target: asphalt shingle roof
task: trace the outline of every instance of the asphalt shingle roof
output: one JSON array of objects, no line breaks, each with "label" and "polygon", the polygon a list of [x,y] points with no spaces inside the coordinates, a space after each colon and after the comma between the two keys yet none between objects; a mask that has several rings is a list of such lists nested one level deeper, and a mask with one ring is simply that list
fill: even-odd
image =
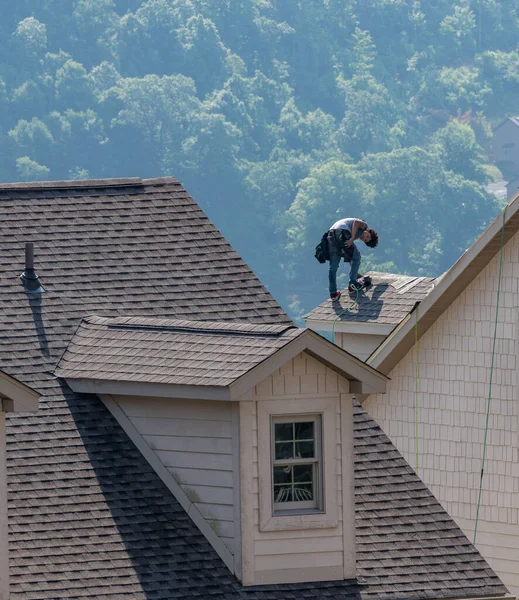
[{"label": "asphalt shingle roof", "polygon": [[[105,317],[151,317],[291,326],[291,321],[175,180],[139,181],[77,182],[35,186],[0,186],[0,368],[38,391],[42,396],[38,414],[8,416],[8,485],[11,600],[167,600],[197,598],[220,600],[381,599],[417,600],[506,593],[505,588],[378,427],[358,405],[355,412],[355,465],[359,580],[242,588],[96,395],[74,394],[63,380],[55,378],[54,369],[83,317],[96,313]],[[35,242],[36,270],[48,292],[38,297],[25,294],[18,276],[23,269],[23,245],[27,241]]]},{"label": "asphalt shingle roof", "polygon": [[422,300],[431,290],[435,279],[424,277],[415,277],[386,273],[371,272],[372,285],[358,294],[357,305],[354,309],[346,310],[355,298],[345,290],[339,301],[327,300],[303,317],[308,320],[351,322],[360,323],[360,322],[396,325],[411,311],[416,303]]},{"label": "asphalt shingle roof", "polygon": [[65,379],[83,378],[183,385],[227,386],[305,331],[288,325],[251,325],[242,323],[200,322],[170,319],[144,318],[107,318],[92,316],[83,320],[71,341],[58,366],[56,374]]}]

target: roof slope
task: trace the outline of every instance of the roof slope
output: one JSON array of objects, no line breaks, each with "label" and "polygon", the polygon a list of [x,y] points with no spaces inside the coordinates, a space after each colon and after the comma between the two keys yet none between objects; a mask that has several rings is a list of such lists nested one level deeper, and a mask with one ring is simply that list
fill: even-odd
[{"label": "roof slope", "polygon": [[431,290],[434,279],[425,277],[413,277],[388,273],[371,272],[372,286],[358,294],[358,307],[354,310],[345,310],[351,303],[351,299],[346,289],[339,301],[326,300],[304,317],[306,321],[341,322],[370,323],[396,325],[406,316],[416,303],[422,300]]},{"label": "roof slope", "polygon": [[474,597],[507,593],[506,589],[387,438],[358,404],[355,409],[356,520],[358,573],[357,581],[311,583],[242,588],[96,396],[72,394],[55,383],[47,389],[45,417],[11,418],[9,448],[10,489],[11,599],[94,599],[169,600],[189,598],[228,600],[282,600],[296,598],[339,600]]},{"label": "roof slope", "polygon": [[258,325],[202,322],[168,319],[130,318],[118,318],[110,319],[93,316],[85,319],[78,328],[59,364],[56,374],[64,379],[75,378],[107,379],[121,381],[147,382],[184,385],[227,386],[305,331],[290,325]]},{"label": "roof slope", "polygon": [[[75,394],[52,373],[81,319],[94,312],[115,318],[120,314],[144,317],[155,316],[197,320],[232,320],[290,326],[289,319],[176,181],[170,179],[135,183],[108,181],[0,188],[0,256],[0,367],[42,394],[38,414],[8,416],[8,467],[12,600],[134,600],[196,598],[224,600],[282,600],[292,598],[340,599],[385,598],[414,599],[502,594],[507,591],[376,425],[357,406],[355,421],[359,582],[322,583],[242,589],[97,396]],[[35,241],[37,271],[49,293],[31,297],[24,293],[18,277],[23,268],[23,242]]]},{"label": "roof slope", "polygon": [[18,277],[24,266],[24,242],[34,242],[35,268],[48,294],[43,297],[47,321],[58,319],[64,324],[69,318],[77,320],[77,314],[117,314],[122,309],[127,316],[142,314],[201,320],[245,320],[257,323],[291,323],[289,318],[248,267],[178,182],[173,177],[155,180],[109,180],[98,182],[58,182],[51,187],[47,184],[25,184],[18,188],[0,184],[0,205],[2,212],[0,251],[3,273],[2,293],[9,302],[13,291],[19,292]]}]

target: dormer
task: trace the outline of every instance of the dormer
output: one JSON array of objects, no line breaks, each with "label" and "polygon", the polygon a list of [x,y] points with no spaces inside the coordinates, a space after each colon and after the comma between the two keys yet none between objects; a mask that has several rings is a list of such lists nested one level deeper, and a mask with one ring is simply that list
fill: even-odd
[{"label": "dormer", "polygon": [[354,579],[356,575],[353,480],[353,395],[385,391],[386,377],[312,331],[288,325],[257,325],[163,319],[89,317],[82,322],[55,372],[76,392],[97,393],[230,569],[246,585]]},{"label": "dormer", "polygon": [[431,290],[435,280],[427,277],[416,277],[387,273],[369,272],[373,284],[356,297],[349,295],[347,290],[343,291],[340,301],[327,300],[303,317],[307,327],[328,337],[337,345],[364,361],[369,357],[394,329]]}]

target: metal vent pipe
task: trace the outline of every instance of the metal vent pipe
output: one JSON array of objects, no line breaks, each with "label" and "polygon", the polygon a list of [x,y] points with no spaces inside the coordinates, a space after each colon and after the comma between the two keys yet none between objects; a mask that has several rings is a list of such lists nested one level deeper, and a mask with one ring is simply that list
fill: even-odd
[{"label": "metal vent pipe", "polygon": [[39,279],[34,269],[34,244],[31,242],[26,242],[25,247],[25,269],[20,277],[23,283],[26,293],[38,294],[45,292],[44,288],[42,287]]}]

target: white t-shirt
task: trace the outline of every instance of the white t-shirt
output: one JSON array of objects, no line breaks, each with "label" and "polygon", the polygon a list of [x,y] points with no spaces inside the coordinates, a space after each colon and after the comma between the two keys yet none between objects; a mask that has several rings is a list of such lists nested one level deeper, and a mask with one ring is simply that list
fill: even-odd
[{"label": "white t-shirt", "polygon": [[339,229],[343,229],[349,231],[350,235],[352,232],[352,228],[355,221],[361,219],[351,218],[346,218],[338,221],[333,224],[330,229],[332,230]]}]

